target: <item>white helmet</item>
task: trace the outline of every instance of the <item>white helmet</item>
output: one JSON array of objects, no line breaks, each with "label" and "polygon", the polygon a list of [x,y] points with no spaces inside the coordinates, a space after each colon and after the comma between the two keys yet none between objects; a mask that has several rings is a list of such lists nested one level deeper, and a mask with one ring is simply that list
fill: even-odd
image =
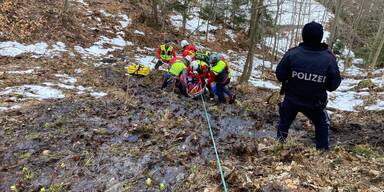
[{"label": "white helmet", "polygon": [[195,71],[197,71],[199,67],[199,65],[197,61],[193,61],[190,65],[192,70]]},{"label": "white helmet", "polygon": [[183,48],[188,45],[189,45],[188,41],[184,40],[182,40],[180,44],[182,48],[183,46]]},{"label": "white helmet", "polygon": [[193,61],[193,57],[191,55],[187,55],[185,58],[185,60],[189,63],[191,63]]}]

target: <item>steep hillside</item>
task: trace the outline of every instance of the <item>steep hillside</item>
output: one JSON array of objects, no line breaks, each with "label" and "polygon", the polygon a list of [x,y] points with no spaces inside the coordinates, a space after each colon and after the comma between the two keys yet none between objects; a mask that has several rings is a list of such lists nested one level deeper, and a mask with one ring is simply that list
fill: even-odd
[{"label": "steep hillside", "polygon": [[[91,0],[77,0],[72,2],[68,13],[62,13],[63,4],[56,1],[13,1],[5,0],[0,3],[0,83],[0,191],[215,191],[223,191],[201,99],[192,99],[184,97],[171,87],[165,90],[160,89],[164,71],[154,71],[147,77],[127,76],[125,67],[133,63],[139,63],[151,67],[155,49],[165,36],[173,37],[176,44],[179,39],[180,18],[178,13],[169,13],[165,29],[153,28],[149,15],[151,8],[149,1]],[[249,84],[239,85],[234,81],[230,87],[238,96],[234,105],[219,105],[205,97],[208,111],[230,191],[384,191],[384,130],[383,91],[379,77],[384,71],[374,71],[372,84],[360,84],[364,71],[359,69],[349,70],[340,90],[331,97],[330,106],[332,121],[331,138],[332,150],[328,152],[316,151],[314,145],[314,128],[308,120],[300,114],[293,125],[288,143],[283,145],[274,140],[278,118],[277,104],[281,99],[276,92],[280,87],[273,74],[275,63],[262,58],[269,51],[260,46],[255,56],[254,70]],[[206,49],[225,53],[230,58],[234,80],[241,74],[247,54],[242,51],[245,32],[237,33],[217,23],[204,26],[212,29],[210,37],[216,40],[205,42],[203,30],[191,36],[189,40]],[[190,31],[199,27],[200,19],[191,16],[187,23]]]}]

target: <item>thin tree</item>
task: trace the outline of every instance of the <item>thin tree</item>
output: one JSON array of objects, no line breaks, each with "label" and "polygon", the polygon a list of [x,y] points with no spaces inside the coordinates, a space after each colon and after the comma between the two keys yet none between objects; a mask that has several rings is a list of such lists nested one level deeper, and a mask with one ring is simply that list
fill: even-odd
[{"label": "thin tree", "polygon": [[159,23],[158,4],[158,0],[152,0],[152,9],[154,22],[157,24]]},{"label": "thin tree", "polygon": [[336,9],[334,23],[333,21],[330,37],[328,40],[328,43],[332,50],[333,46],[335,40],[337,28],[339,23],[340,15],[342,8],[342,0],[337,0],[337,4]]},{"label": "thin tree", "polygon": [[240,78],[240,83],[246,83],[249,81],[252,71],[253,66],[254,50],[255,45],[257,41],[257,33],[259,29],[259,25],[261,16],[261,12],[259,8],[262,8],[263,4],[263,0],[252,0],[252,5],[251,10],[252,10],[251,14],[250,27],[250,33],[249,48],[246,62],[244,66],[243,72]]},{"label": "thin tree", "polygon": [[274,61],[277,60],[277,51],[278,35],[278,23],[281,13],[280,15],[280,10],[281,4],[280,0],[278,0],[276,1],[277,5],[276,3],[277,8],[274,21],[274,31],[273,29],[274,35],[274,39],[272,52],[272,56]]},{"label": "thin tree", "polygon": [[63,11],[64,13],[68,13],[69,7],[70,7],[70,3],[69,0],[64,0],[64,6]]},{"label": "thin tree", "polygon": [[371,61],[370,65],[373,70],[376,66],[378,61],[378,59],[382,51],[384,44],[384,15],[381,19],[378,32],[377,33],[375,39],[374,45],[378,43],[375,42],[379,42],[379,43],[375,51],[371,50],[371,52],[370,56],[369,61]]}]

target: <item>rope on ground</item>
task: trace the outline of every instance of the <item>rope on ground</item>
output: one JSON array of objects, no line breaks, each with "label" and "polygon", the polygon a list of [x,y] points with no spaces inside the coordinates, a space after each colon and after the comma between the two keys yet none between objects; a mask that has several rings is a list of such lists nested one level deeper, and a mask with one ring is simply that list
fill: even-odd
[{"label": "rope on ground", "polygon": [[213,133],[210,121],[204,99],[203,94],[201,96],[204,110],[208,125],[210,133],[211,139],[212,139],[213,147],[215,152],[216,158],[217,163],[221,177],[222,185],[223,183],[224,192],[228,192],[226,184],[225,179],[224,173],[221,165],[221,161],[217,150],[216,144]]}]

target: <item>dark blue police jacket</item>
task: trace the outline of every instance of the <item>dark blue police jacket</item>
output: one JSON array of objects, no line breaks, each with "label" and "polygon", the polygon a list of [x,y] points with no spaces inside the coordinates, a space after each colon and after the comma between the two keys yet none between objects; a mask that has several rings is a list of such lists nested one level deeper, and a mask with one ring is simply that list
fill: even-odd
[{"label": "dark blue police jacket", "polygon": [[276,73],[277,79],[281,82],[285,82],[285,88],[286,100],[303,107],[310,108],[325,108],[327,103],[327,91],[333,91],[337,89],[341,82],[340,72],[337,63],[336,59],[326,44],[322,44],[316,47],[308,46],[302,43],[299,46],[291,49],[286,53],[276,69]]}]

